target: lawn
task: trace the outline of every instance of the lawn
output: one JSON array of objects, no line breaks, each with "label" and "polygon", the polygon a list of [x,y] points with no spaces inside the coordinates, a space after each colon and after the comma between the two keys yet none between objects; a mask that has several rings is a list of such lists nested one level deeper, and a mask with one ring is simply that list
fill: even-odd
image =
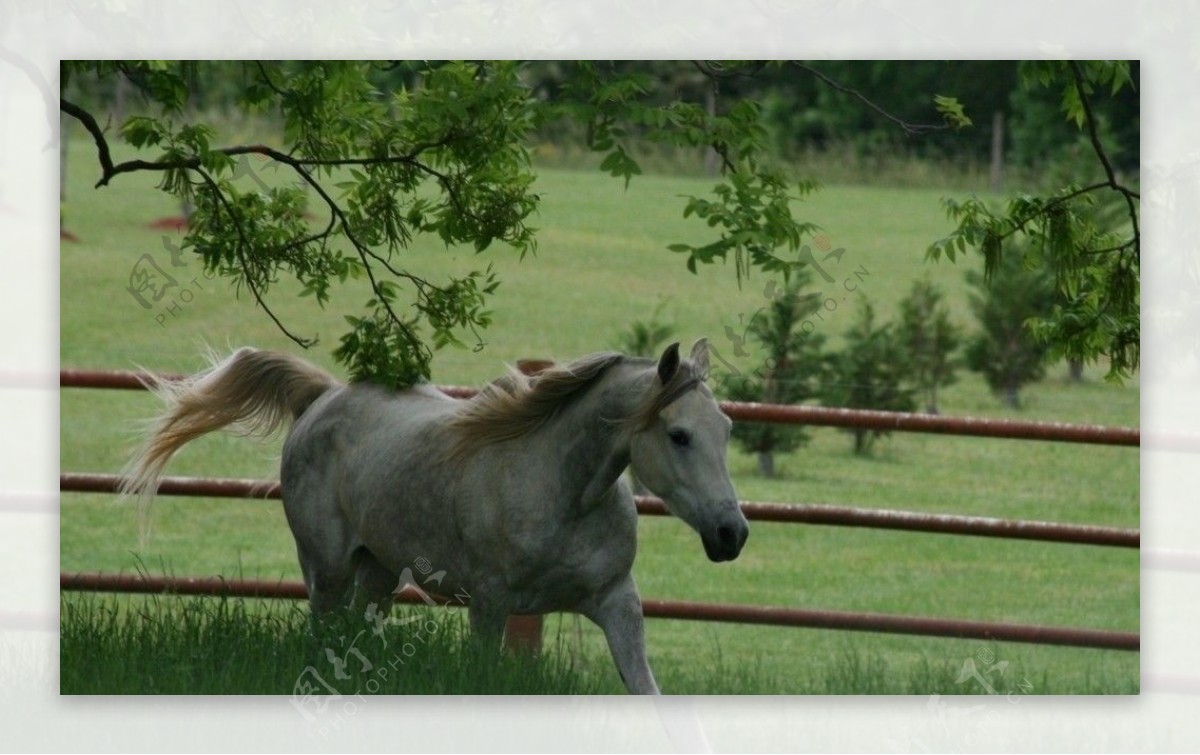
[{"label": "lawn", "polygon": [[[756,523],[743,557],[729,565],[707,563],[697,536],[675,519],[645,518],[635,573],[645,597],[932,615],[1138,631],[1139,625],[1139,554],[1128,550],[826,527]],[[624,184],[595,173],[544,169],[539,179],[539,253],[522,261],[499,247],[483,254],[422,243],[405,253],[403,264],[435,278],[490,261],[504,280],[491,306],[496,314],[483,351],[445,350],[434,358],[434,380],[446,384],[478,384],[525,356],[569,358],[612,346],[618,332],[659,307],[685,342],[703,335],[740,370],[753,364],[733,357],[726,326],[735,332],[764,302],[764,275],[737,285],[732,266],[712,266],[690,275],[666,244],[703,239],[704,227],[683,219],[681,194],[706,192],[709,180],[646,175]],[[201,275],[196,262],[170,266],[176,232],[149,229],[149,221],[179,212],[154,186],[154,176],[130,174],[97,191],[89,143],[73,141],[64,218],[79,243],[63,242],[61,256],[61,355],[63,367],[192,371],[200,366],[200,344],[296,349],[251,302]],[[757,478],[752,457],[733,452],[730,467],[742,499],[840,504],[1138,527],[1139,466],[1136,449],[899,434],[880,443],[871,459],[852,455],[848,436],[834,429],[814,429],[810,445],[778,460],[778,479]],[[966,692],[955,678],[961,663],[981,650],[980,642],[655,620],[647,626],[651,659],[665,692]],[[278,503],[164,498],[155,503],[153,538],[142,548],[132,511],[110,496],[65,494],[61,513],[61,563],[63,571],[157,572],[295,579],[299,574],[290,537]],[[828,264],[833,302],[821,327],[834,338],[849,324],[855,299],[834,293],[849,276],[887,318],[917,276],[928,275],[945,288],[956,321],[972,326],[962,274],[974,260],[927,265],[922,256],[929,241],[948,231],[938,190],[829,186],[795,206],[795,213],[819,224],[831,247],[846,251]],[[1061,364],[1025,393],[1021,411],[1003,409],[977,376],[967,373],[942,396],[943,414],[1138,425],[1139,388],[1102,383],[1102,368],[1090,368],[1082,385],[1069,383]],[[136,444],[137,422],[155,410],[144,393],[71,389],[61,395],[61,469],[67,471],[117,472]],[[1138,690],[1138,653],[989,643],[986,648],[1035,693],[1130,693]],[[280,446],[218,435],[194,443],[171,464],[170,474],[274,478]],[[343,326],[341,306],[352,311],[364,297],[357,288],[322,312],[283,281],[270,294],[276,311],[294,330],[323,339],[306,357],[336,371],[330,353]],[[550,617],[547,633],[564,642],[589,680],[576,690],[620,688],[595,629],[570,617]],[[126,291],[130,269],[146,253],[180,282],[178,308],[144,308]],[[70,655],[80,663],[104,653]]]}]

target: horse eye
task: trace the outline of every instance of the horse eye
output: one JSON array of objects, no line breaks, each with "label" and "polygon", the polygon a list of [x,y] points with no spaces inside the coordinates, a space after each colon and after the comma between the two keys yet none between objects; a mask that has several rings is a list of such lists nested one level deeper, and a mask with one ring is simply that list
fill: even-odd
[{"label": "horse eye", "polygon": [[669,438],[676,446],[685,447],[689,445],[690,439],[689,434],[682,430],[674,430],[669,432]]}]

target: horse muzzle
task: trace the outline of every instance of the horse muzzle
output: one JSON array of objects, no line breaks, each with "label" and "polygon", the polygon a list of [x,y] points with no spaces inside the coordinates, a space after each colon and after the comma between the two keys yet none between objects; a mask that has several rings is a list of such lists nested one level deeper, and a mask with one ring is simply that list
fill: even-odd
[{"label": "horse muzzle", "polygon": [[736,518],[732,517],[716,525],[701,535],[702,542],[709,559],[714,562],[730,561],[736,559],[740,553],[748,537],[749,531],[748,523],[739,510],[736,514]]}]

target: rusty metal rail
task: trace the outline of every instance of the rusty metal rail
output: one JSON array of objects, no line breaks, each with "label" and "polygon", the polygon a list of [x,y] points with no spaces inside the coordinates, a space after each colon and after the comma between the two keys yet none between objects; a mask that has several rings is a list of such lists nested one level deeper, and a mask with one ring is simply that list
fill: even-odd
[{"label": "rusty metal rail", "polygon": [[901,431],[997,438],[1069,442],[1130,446],[1140,446],[1140,429],[1134,428],[1052,422],[1024,421],[963,417],[796,405],[778,405],[738,402],[722,402],[722,409],[734,421],[766,422],[895,431]]},{"label": "rusty metal rail", "polygon": [[[665,600],[643,600],[643,614],[648,618],[737,623],[974,639],[1136,651],[1140,648],[1140,636],[1135,633],[1061,627],[973,621],[942,618],[869,613],[813,610],[743,605],[727,605]],[[60,589],[75,591],[194,595],[303,600],[308,597],[304,583],[289,581],[235,580],[207,577],[170,577],[76,573],[60,575]],[[421,596],[401,594],[394,597],[401,602],[422,604]],[[429,596],[442,605],[457,602],[443,596]]]},{"label": "rusty metal rail", "polygon": [[166,577],[142,575],[85,573],[60,574],[60,589],[72,591],[129,593],[134,594],[166,594],[229,597],[306,600],[308,595],[306,586],[302,582],[290,581],[242,580],[230,580],[219,577]]},{"label": "rusty metal rail", "polygon": [[156,378],[166,380],[178,380],[187,376],[179,374],[151,373],[132,371],[106,371],[96,370],[62,369],[60,373],[60,387],[141,390],[146,390],[143,379]]},{"label": "rusty metal rail", "polygon": [[[750,521],[782,522],[883,529],[1055,542],[1136,548],[1140,548],[1140,531],[1135,529],[1030,520],[1020,520],[819,504],[796,504],[741,502],[742,511]],[[644,515],[670,515],[660,499],[649,497],[637,497],[638,513]]]},{"label": "rusty metal rail", "polygon": [[[1000,438],[1134,446],[1140,446],[1140,429],[1134,428],[1067,423],[960,417],[795,405],[780,405],[725,401],[720,406],[730,418],[736,421],[810,425]],[[60,387],[131,389],[145,389],[142,380],[147,374],[130,371],[105,371],[66,369],[60,371]],[[475,394],[477,389],[461,386],[445,386],[440,389],[452,397],[465,398]],[[173,374],[163,374],[156,377],[169,380],[185,377]]]},{"label": "rusty metal rail", "polygon": [[[1026,520],[1011,520],[988,517],[967,516],[828,505],[741,502],[742,509],[748,520],[902,530],[909,531],[1139,548],[1140,532],[1133,529]],[[281,498],[279,482],[259,480],[165,477],[160,481],[158,492],[162,495],[275,499]],[[113,493],[117,491],[122,479],[119,475],[66,473],[60,476],[60,490],[74,492]],[[636,502],[639,514],[654,516],[670,515],[661,499],[638,496]]]},{"label": "rusty metal rail", "polygon": [[643,612],[646,617],[798,627],[960,638],[1136,651],[1140,649],[1140,636],[1136,633],[1089,629],[1004,623],[886,614],[799,609],[757,606],[710,604],[675,601],[643,600]]}]

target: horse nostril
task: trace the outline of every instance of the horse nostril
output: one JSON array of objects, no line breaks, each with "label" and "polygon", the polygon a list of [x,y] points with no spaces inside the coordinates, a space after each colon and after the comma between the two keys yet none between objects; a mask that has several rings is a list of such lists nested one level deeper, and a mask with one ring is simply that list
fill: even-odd
[{"label": "horse nostril", "polygon": [[726,525],[720,525],[717,532],[718,539],[722,546],[733,548],[739,545],[738,540],[738,534],[734,527]]}]

